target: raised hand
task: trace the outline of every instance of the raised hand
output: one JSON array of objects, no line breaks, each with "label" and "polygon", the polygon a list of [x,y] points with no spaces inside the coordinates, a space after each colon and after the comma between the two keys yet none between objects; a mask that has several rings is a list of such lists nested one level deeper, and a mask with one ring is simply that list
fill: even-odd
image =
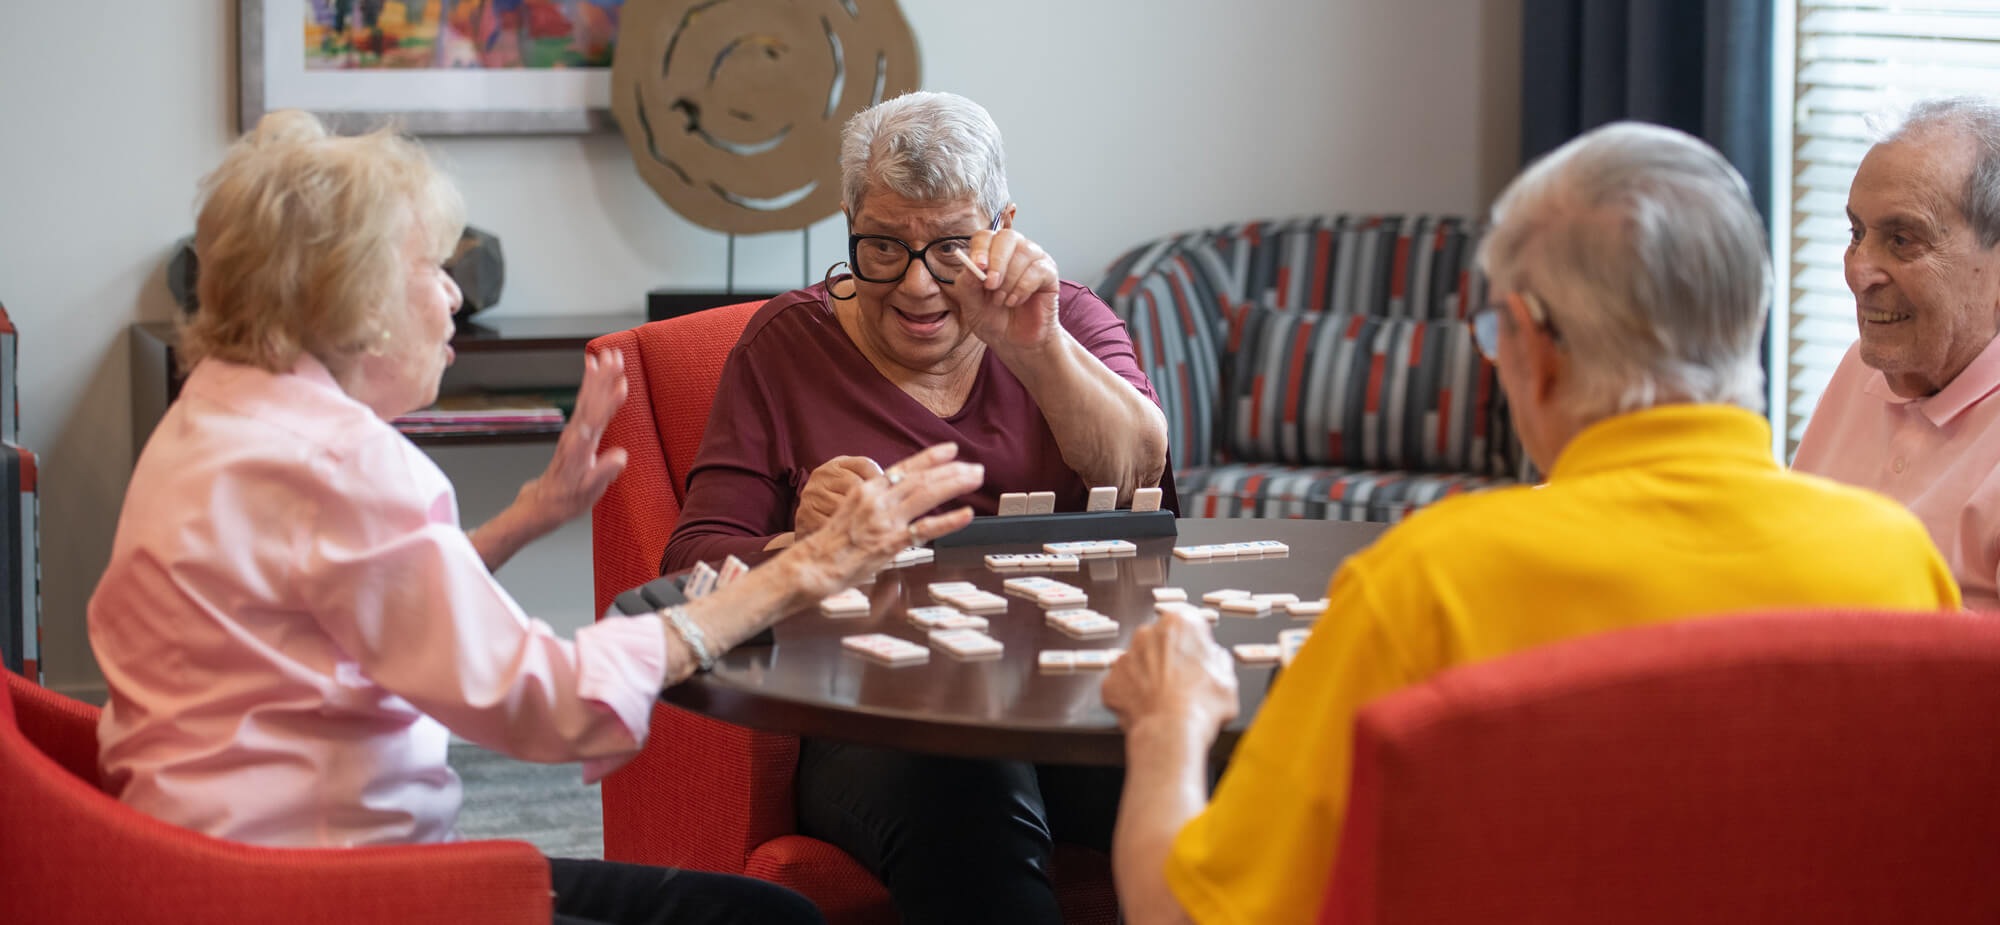
[{"label": "raised hand", "polygon": [[971,268],[960,274],[948,290],[960,308],[961,319],[971,332],[989,346],[1001,349],[1030,349],[1046,345],[1060,330],[1058,311],[1060,283],[1055,259],[1038,245],[1011,228],[974,233],[965,253],[965,260],[984,274],[984,281]]},{"label": "raised hand", "polygon": [[542,474],[522,487],[515,503],[535,528],[545,533],[589,510],[627,464],[627,452],[616,447],[600,455],[598,449],[606,426],[628,393],[622,353],[614,351],[601,355],[586,355],[585,373],[573,415],[559,437],[553,457]]}]

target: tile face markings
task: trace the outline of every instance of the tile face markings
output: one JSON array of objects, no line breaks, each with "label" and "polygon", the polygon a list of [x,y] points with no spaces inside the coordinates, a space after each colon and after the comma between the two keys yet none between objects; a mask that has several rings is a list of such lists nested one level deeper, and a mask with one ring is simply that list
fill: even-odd
[{"label": "tile face markings", "polygon": [[886,634],[874,633],[842,637],[841,643],[844,650],[885,665],[898,666],[928,662],[929,651],[926,647]]},{"label": "tile face markings", "polygon": [[690,571],[683,588],[684,595],[691,601],[708,595],[715,588],[719,575],[716,569],[704,561],[699,561]]},{"label": "tile face markings", "polygon": [[1270,611],[1270,604],[1246,597],[1226,600],[1219,603],[1218,608],[1220,612],[1234,616],[1261,617],[1268,615]]},{"label": "tile face markings", "polygon": [[1107,668],[1125,653],[1124,649],[1117,648],[1075,650],[1049,649],[1038,653],[1038,665],[1042,671],[1050,673],[1066,673],[1074,670]]},{"label": "tile face markings", "polygon": [[1125,653],[1122,649],[1099,649],[1097,650],[1077,650],[1075,654],[1075,664],[1078,669],[1098,669],[1107,668]]},{"label": "tile face markings", "polygon": [[896,553],[892,561],[891,567],[901,567],[934,561],[935,557],[934,551],[927,547],[913,546],[904,549]]},{"label": "tile face markings", "polygon": [[1280,663],[1285,666],[1290,666],[1300,649],[1307,641],[1311,632],[1310,628],[1294,628],[1279,632],[1278,644],[1281,650]]},{"label": "tile face markings", "polygon": [[964,659],[999,657],[1003,653],[1005,647],[998,641],[977,630],[969,629],[944,629],[931,631],[929,638],[931,642],[957,657]]},{"label": "tile face markings", "polygon": [[720,589],[726,587],[749,570],[749,566],[734,554],[727,556],[715,582],[715,589]]},{"label": "tile face markings", "polygon": [[1238,660],[1246,664],[1270,664],[1278,662],[1282,653],[1282,647],[1276,644],[1239,644],[1232,647],[1232,652]]},{"label": "tile face markings", "polygon": [[1192,561],[1225,560],[1244,558],[1265,558],[1288,557],[1290,548],[1283,542],[1265,540],[1261,541],[1183,546],[1173,548],[1173,554],[1182,559]]},{"label": "tile face markings", "polygon": [[871,610],[871,602],[859,589],[850,588],[820,600],[819,608],[825,616],[837,618],[866,616]]}]

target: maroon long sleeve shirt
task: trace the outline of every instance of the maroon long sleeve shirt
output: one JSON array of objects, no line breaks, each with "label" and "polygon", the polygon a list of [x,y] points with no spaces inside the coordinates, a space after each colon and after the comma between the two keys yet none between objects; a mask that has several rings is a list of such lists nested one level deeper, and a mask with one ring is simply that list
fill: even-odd
[{"label": "maroon long sleeve shirt", "polygon": [[[867,456],[886,466],[936,442],[956,441],[959,459],[985,465],[985,483],[974,493],[945,506],[971,505],[978,515],[995,514],[1001,492],[1055,491],[1058,510],[1082,510],[1090,487],[1065,465],[1052,431],[1025,387],[991,351],[986,351],[966,402],[958,412],[942,419],[881,374],[842,329],[822,284],[775,297],[753,316],[725,363],[701,447],[689,476],[686,505],[661,561],[663,573],[734,554],[749,559],[776,535],[793,529],[800,494],[813,470],[839,455]],[[1124,325],[1086,286],[1062,282],[1058,318],[1065,329],[1103,363],[1156,403],[1158,399],[1138,363]],[[1169,509],[1177,509],[1170,472],[1163,482]]]}]

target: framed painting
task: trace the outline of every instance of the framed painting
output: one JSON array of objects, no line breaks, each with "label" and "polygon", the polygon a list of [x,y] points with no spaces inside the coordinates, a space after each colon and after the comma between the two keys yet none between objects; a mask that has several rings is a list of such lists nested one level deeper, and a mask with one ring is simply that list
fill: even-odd
[{"label": "framed painting", "polygon": [[391,120],[413,134],[562,134],[610,130],[610,67],[622,0],[239,0],[239,128],[246,130],[268,111],[293,107],[315,112],[337,131],[363,131]]}]

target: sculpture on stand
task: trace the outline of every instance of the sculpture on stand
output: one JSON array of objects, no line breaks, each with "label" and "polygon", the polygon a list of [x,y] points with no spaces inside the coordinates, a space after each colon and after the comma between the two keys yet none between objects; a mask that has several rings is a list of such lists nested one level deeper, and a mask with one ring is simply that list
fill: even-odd
[{"label": "sculpture on stand", "polygon": [[628,0],[621,12],[618,44],[612,70],[612,108],[641,177],[669,206],[696,224],[731,235],[727,287],[734,293],[734,235],[806,229],[840,209],[839,146],[842,127],[855,112],[919,87],[920,65],[914,36],[895,0]]}]

